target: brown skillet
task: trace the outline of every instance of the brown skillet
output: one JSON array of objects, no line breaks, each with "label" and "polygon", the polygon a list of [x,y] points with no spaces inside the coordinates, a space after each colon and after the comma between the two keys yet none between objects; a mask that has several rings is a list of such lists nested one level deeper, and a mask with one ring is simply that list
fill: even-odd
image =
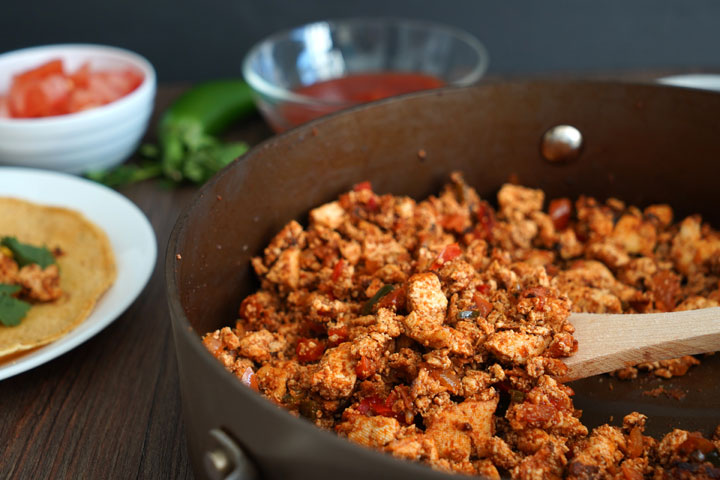
[{"label": "brown skillet", "polygon": [[[451,170],[460,170],[481,195],[490,199],[512,173],[524,184],[545,189],[549,197],[588,195],[604,198],[614,196],[639,206],[662,201],[674,205],[677,217],[698,212],[717,227],[720,223],[718,184],[720,177],[720,95],[661,86],[577,82],[496,84],[423,93],[363,106],[296,129],[265,142],[221,172],[200,191],[178,221],[170,240],[166,260],[168,293],[181,379],[181,389],[191,462],[198,478],[223,478],[229,472],[237,478],[254,478],[239,471],[249,464],[266,479],[340,479],[411,478],[417,480],[448,478],[437,471],[362,448],[286,413],[246,387],[224,369],[201,345],[200,334],[233,323],[241,298],[257,287],[248,262],[289,219],[305,219],[308,209],[330,200],[359,181],[370,180],[378,193],[406,194],[419,199],[436,192]],[[633,409],[650,415],[649,434],[659,435],[674,427],[710,432],[720,421],[720,355],[708,358],[685,377],[664,382],[649,378],[631,384],[602,376],[574,383],[576,406],[584,410],[583,420],[589,427],[611,421],[616,424]],[[544,132],[561,123],[579,128],[585,142],[577,160],[553,165],[542,158],[539,146]],[[687,395],[680,400],[642,394],[661,384]]]}]

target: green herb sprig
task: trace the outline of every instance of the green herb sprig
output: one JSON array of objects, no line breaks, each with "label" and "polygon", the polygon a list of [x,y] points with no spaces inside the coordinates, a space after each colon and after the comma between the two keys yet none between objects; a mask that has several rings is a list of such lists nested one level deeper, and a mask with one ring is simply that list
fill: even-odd
[{"label": "green herb sprig", "polygon": [[38,247],[20,242],[14,237],[10,236],[4,236],[0,241],[0,245],[7,247],[13,254],[13,258],[20,268],[33,263],[37,264],[43,269],[55,263],[55,258],[50,250],[45,247]]},{"label": "green herb sprig", "polygon": [[244,81],[236,79],[202,82],[181,95],[162,115],[157,127],[158,145],[146,144],[140,147],[139,154],[143,161],[124,165],[108,170],[85,172],[88,178],[112,187],[118,187],[154,178],[161,178],[166,186],[174,186],[184,182],[202,184],[216,173],[248,150],[248,145],[243,142],[225,142],[218,137],[236,122],[253,114],[255,110],[252,90]]},{"label": "green herb sprig", "polygon": [[381,287],[371,299],[370,299],[362,306],[360,311],[361,315],[368,315],[372,312],[373,306],[379,302],[382,298],[394,290],[394,286],[386,284]]},{"label": "green herb sprig", "polygon": [[12,294],[20,290],[20,287],[15,285],[0,284],[0,323],[5,326],[9,327],[19,325],[21,321],[27,314],[31,306],[29,303],[18,299],[12,296]]}]

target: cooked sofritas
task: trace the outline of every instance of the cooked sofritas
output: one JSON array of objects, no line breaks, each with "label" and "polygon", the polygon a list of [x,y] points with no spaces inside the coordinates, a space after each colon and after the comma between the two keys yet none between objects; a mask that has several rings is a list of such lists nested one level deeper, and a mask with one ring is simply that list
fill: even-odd
[{"label": "cooked sofritas", "polygon": [[[567,370],[561,359],[578,350],[568,318],[571,311],[602,312],[653,312],[717,306],[720,299],[720,235],[694,216],[673,225],[673,212],[666,204],[639,209],[612,198],[603,204],[591,198],[552,200],[546,211],[543,191],[507,184],[498,192],[496,211],[455,173],[439,196],[418,202],[406,197],[375,194],[367,182],[310,212],[308,228],[291,221],[252,262],[262,287],[241,302],[237,324],[205,335],[203,342],[229,371],[279,405],[353,441],[443,470],[498,477],[505,472],[518,479],[563,478],[718,478],[717,442],[677,429],[659,442],[643,435],[645,417],[637,412],[626,417],[622,428],[605,425],[589,433],[572,402],[573,389],[554,380]],[[639,367],[664,377],[683,374],[698,360],[686,358],[629,368],[617,374],[625,378],[637,376]]]},{"label": "cooked sofritas", "polygon": [[32,301],[47,302],[58,299],[62,295],[62,291],[59,285],[59,270],[56,264],[49,265],[44,268],[35,263],[28,264],[20,268],[10,252],[6,249],[0,248],[0,284],[11,285],[19,285],[22,289],[21,293],[24,298]]}]

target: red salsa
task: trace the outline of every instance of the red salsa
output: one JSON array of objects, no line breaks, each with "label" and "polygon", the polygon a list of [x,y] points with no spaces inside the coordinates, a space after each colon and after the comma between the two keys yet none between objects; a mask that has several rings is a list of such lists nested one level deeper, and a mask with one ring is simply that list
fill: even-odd
[{"label": "red salsa", "polygon": [[382,73],[356,74],[316,83],[295,89],[296,93],[332,102],[344,102],[350,104],[363,103],[406,93],[442,87],[444,82],[433,76],[423,74],[394,72],[380,72]]},{"label": "red salsa", "polygon": [[277,130],[282,130],[290,126],[298,125],[349,106],[407,93],[437,88],[444,86],[444,82],[438,78],[430,75],[414,73],[392,72],[381,72],[377,73],[354,74],[339,78],[318,82],[295,89],[294,93],[315,98],[336,105],[308,106],[287,104],[280,107],[280,115],[284,118],[288,125],[272,125]]}]

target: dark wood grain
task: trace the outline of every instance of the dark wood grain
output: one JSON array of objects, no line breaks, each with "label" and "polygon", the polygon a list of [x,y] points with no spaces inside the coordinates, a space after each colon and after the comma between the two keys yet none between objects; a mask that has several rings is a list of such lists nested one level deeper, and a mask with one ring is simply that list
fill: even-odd
[{"label": "dark wood grain", "polygon": [[[184,437],[176,360],[165,296],[164,257],[168,238],[177,216],[197,189],[189,186],[173,190],[164,189],[157,182],[149,181],[120,190],[147,215],[156,233],[158,244],[158,259],[148,286],[126,312],[102,332],[73,350],[42,366],[0,382],[0,478],[34,479],[55,478],[127,479],[134,478],[192,478]],[[229,135],[253,144],[272,134],[258,116],[237,126]],[[156,112],[162,111],[185,87],[161,87],[158,92]]]}]

